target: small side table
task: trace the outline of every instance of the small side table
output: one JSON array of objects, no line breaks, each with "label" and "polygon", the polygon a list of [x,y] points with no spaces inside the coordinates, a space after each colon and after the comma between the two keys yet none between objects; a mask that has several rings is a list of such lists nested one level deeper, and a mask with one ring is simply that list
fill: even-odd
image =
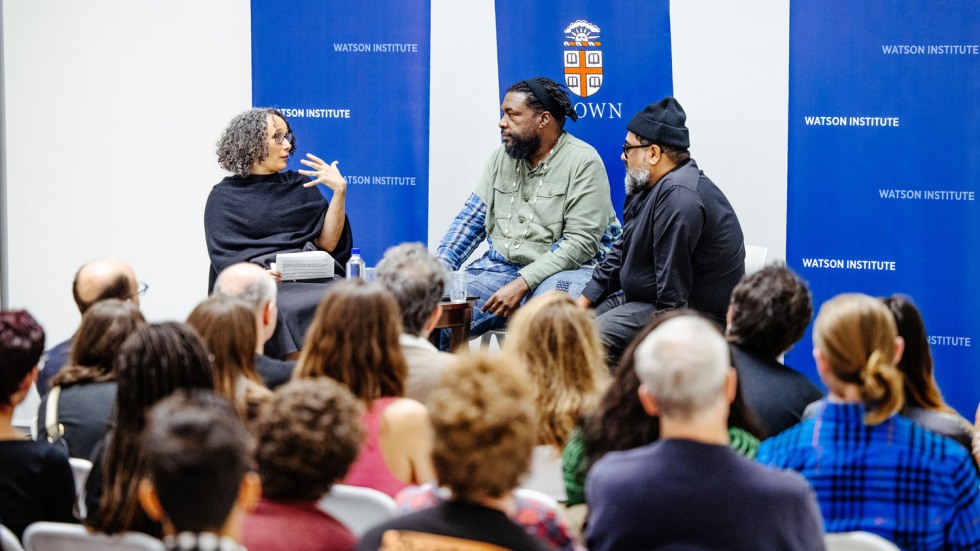
[{"label": "small side table", "polygon": [[437,347],[440,334],[439,329],[450,329],[450,350],[455,351],[460,345],[469,341],[470,327],[472,319],[472,312],[478,297],[468,297],[465,302],[454,303],[447,300],[441,300],[442,314],[428,339]]}]

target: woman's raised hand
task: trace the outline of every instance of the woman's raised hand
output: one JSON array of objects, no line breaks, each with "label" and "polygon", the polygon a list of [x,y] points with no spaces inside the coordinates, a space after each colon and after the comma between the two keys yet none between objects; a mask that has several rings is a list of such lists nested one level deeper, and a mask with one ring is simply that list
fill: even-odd
[{"label": "woman's raised hand", "polygon": [[311,168],[313,170],[299,170],[298,172],[314,179],[302,185],[305,187],[310,187],[319,184],[323,184],[335,192],[345,192],[347,183],[341,174],[337,167],[338,161],[328,164],[321,159],[312,154],[307,153],[308,159],[301,159],[300,163]]}]

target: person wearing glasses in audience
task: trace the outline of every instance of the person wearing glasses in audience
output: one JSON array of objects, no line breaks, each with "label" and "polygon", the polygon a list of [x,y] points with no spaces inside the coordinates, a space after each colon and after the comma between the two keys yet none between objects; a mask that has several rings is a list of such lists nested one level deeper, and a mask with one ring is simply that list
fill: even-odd
[{"label": "person wearing glasses in audience", "polygon": [[725,195],[699,168],[688,152],[690,144],[685,112],[675,98],[667,97],[644,108],[628,124],[622,157],[627,169],[625,180],[627,197],[624,209],[624,228],[622,237],[596,269],[577,302],[584,307],[596,306],[597,320],[611,365],[657,311],[687,307],[699,311],[723,327],[732,290],[744,274],[745,247],[739,220]]},{"label": "person wearing glasses in audience", "polygon": [[[121,258],[109,257],[94,260],[80,267],[73,280],[72,293],[80,314],[84,315],[89,308],[99,302],[109,299],[117,299],[125,301],[132,301],[138,308],[141,296],[148,290],[148,285],[138,281],[131,265]],[[75,339],[74,336],[56,345],[46,352],[42,360],[36,383],[37,389],[42,396],[49,391],[51,379],[69,362],[71,350]]]},{"label": "person wearing glasses in audience", "polygon": [[[309,152],[300,162],[306,169],[286,170],[288,159],[296,149],[296,139],[282,112],[273,108],[255,108],[240,114],[230,122],[216,145],[219,165],[231,174],[212,188],[206,204],[204,216],[206,242],[211,263],[209,291],[213,288],[217,274],[227,267],[238,262],[251,262],[268,269],[278,279],[279,273],[270,269],[277,253],[323,250],[335,259],[335,274],[343,276],[345,263],[350,257],[353,240],[345,209],[347,183],[337,167],[338,162],[327,163]],[[265,354],[278,358],[295,357],[302,346],[302,337],[312,320],[314,310],[332,278],[280,282],[278,293],[278,322],[274,336],[266,343]],[[326,186],[333,194],[330,202],[321,194],[318,184]]]}]

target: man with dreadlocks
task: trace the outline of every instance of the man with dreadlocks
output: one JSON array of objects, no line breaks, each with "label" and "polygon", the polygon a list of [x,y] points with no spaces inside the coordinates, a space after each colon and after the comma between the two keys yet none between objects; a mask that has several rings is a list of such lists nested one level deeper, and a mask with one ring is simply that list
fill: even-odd
[{"label": "man with dreadlocks", "polygon": [[501,106],[502,116],[498,124],[503,142],[487,162],[483,175],[440,243],[436,255],[452,270],[457,270],[486,238],[489,245],[489,251],[467,267],[468,293],[478,297],[471,324],[471,337],[505,325],[507,317],[531,295],[554,290],[563,291],[576,298],[589,280],[594,263],[602,259],[622,230],[612,206],[607,175],[600,157],[594,148],[563,130],[565,120],[578,118],[562,85],[543,77],[519,81],[509,88]]}]

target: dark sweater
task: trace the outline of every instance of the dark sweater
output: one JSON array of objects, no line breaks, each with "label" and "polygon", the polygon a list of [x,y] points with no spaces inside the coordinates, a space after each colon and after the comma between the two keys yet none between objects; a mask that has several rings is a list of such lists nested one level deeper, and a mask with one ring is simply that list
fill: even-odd
[{"label": "dark sweater", "polygon": [[798,423],[805,409],[809,404],[822,398],[824,393],[804,375],[772,359],[742,349],[736,345],[730,345],[731,360],[738,373],[739,383],[745,404],[755,413],[761,422],[766,433],[766,437],[775,435]]},{"label": "dark sweater", "polygon": [[0,515],[4,525],[20,538],[28,524],[39,521],[47,521],[75,523],[73,512],[75,500],[75,489],[73,476],[67,455],[58,447],[47,443],[27,440],[0,440]]}]

